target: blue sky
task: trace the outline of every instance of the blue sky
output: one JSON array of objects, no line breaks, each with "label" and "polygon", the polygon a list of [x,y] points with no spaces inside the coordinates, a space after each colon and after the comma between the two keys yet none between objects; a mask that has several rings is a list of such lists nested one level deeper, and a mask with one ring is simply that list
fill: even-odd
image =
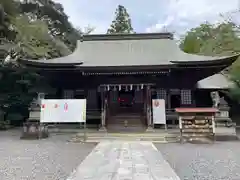
[{"label": "blue sky", "polygon": [[120,4],[126,7],[126,8],[129,13],[132,20],[132,26],[136,32],[160,32],[165,26],[169,31],[173,31],[178,34],[182,34],[187,30],[198,25],[204,21],[208,21],[213,23],[221,21],[220,13],[225,13],[238,10],[240,0],[100,0],[53,0],[62,4],[65,10],[66,14],[68,14],[71,22],[77,27],[83,28],[87,26],[95,27],[94,33],[105,33],[111,22],[114,18],[114,14],[116,7]]}]

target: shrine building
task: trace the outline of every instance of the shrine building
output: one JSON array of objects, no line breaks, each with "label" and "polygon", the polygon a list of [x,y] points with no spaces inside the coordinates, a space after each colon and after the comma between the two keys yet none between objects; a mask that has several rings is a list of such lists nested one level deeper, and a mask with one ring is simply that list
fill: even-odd
[{"label": "shrine building", "polygon": [[178,123],[174,115],[174,109],[178,107],[211,107],[212,103],[210,92],[220,87],[214,87],[214,82],[209,79],[218,77],[221,71],[232,64],[237,59],[239,55],[217,57],[196,55],[183,52],[173,38],[173,34],[169,33],[142,33],[144,34],[88,35],[82,36],[82,39],[77,41],[77,47],[73,53],[65,57],[46,60],[29,60],[21,59],[19,62],[28,67],[36,69],[39,73],[47,78],[52,87],[56,88],[56,93],[50,97],[46,94],[46,98],[60,99],[83,98],[87,98],[87,123],[96,125],[104,129],[109,129],[118,127],[134,125],[143,128],[152,127],[153,123],[152,116],[152,99],[165,99],[167,124],[172,125]]}]

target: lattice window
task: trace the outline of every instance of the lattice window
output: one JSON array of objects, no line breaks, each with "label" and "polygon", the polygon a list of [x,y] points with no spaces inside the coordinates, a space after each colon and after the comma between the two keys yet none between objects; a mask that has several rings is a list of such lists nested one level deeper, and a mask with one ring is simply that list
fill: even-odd
[{"label": "lattice window", "polygon": [[188,105],[192,104],[191,90],[181,90],[181,104],[186,105]]},{"label": "lattice window", "polygon": [[167,97],[167,93],[165,89],[157,89],[156,91],[156,95],[157,99],[164,99],[166,102]]},{"label": "lattice window", "polygon": [[65,99],[74,99],[74,91],[72,90],[64,90],[64,96],[63,94],[64,98]]}]

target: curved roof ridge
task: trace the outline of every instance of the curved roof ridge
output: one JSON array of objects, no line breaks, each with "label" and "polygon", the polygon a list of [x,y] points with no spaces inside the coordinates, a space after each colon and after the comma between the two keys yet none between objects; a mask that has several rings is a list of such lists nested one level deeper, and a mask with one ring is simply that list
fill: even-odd
[{"label": "curved roof ridge", "polygon": [[240,56],[240,53],[227,56],[210,56],[194,54],[187,53],[180,49],[180,47],[179,46],[180,51],[179,52],[179,58],[176,60],[171,60],[172,63],[179,64],[190,64],[197,63],[201,64],[212,63],[219,61],[225,60],[227,59],[236,58]]},{"label": "curved roof ridge", "polygon": [[[60,66],[70,66],[93,67],[105,67],[136,66],[134,67],[143,66],[154,66],[177,65],[184,65],[217,64],[221,63],[224,64],[229,65],[236,60],[239,56],[239,54],[231,56],[225,56],[219,57],[198,55],[186,53],[182,51],[175,40],[168,38],[162,38],[157,37],[163,33],[149,33],[143,34],[137,34],[123,35],[126,37],[139,37],[134,39],[120,39],[122,40],[110,39],[106,40],[101,38],[111,37],[115,37],[119,38],[124,36],[120,34],[114,35],[86,35],[83,37],[94,37],[96,40],[86,40],[82,39],[77,41],[76,47],[72,54],[62,57],[46,60],[23,60],[22,62],[25,64],[39,65]],[[146,37],[142,39],[137,39],[142,36]],[[154,36],[159,38],[149,38]]]},{"label": "curved roof ridge", "polygon": [[169,32],[165,32],[167,33],[142,33],[124,34],[120,34],[122,33],[116,34],[93,34],[83,35],[81,41],[102,41],[115,40],[113,41],[120,40],[136,40],[153,39],[173,39],[173,34]]}]

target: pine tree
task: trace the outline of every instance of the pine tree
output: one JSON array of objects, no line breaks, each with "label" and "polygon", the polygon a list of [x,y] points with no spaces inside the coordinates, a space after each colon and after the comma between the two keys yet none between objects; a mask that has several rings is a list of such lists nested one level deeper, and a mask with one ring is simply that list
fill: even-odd
[{"label": "pine tree", "polygon": [[121,5],[118,5],[118,6],[115,13],[115,20],[113,20],[111,25],[107,32],[107,34],[113,34],[130,33],[134,33],[131,23],[131,20],[129,15],[125,7]]}]

